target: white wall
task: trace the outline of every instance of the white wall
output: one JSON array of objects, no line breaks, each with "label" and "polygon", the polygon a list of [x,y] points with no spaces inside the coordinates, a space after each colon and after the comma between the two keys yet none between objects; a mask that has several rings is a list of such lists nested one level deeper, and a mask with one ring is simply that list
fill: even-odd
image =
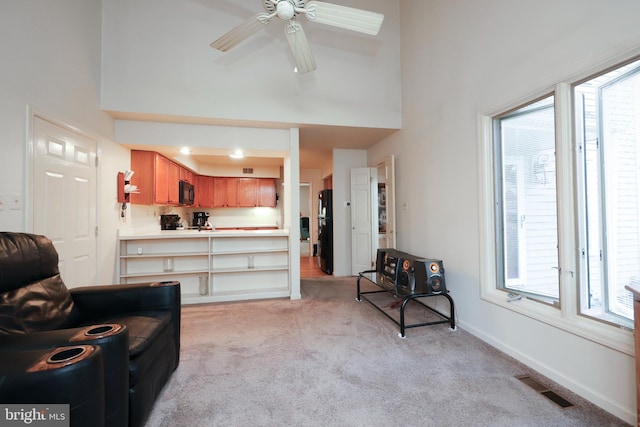
[{"label": "white wall", "polygon": [[367,167],[367,150],[360,150],[333,149],[333,234],[334,276],[351,276],[351,234],[352,230],[351,223],[351,207],[345,205],[351,202],[351,169],[356,168]]},{"label": "white wall", "polygon": [[0,26],[3,36],[0,40],[2,95],[0,99],[0,198],[5,199],[17,195],[22,202],[18,209],[0,209],[0,230],[13,231],[28,231],[25,208],[30,196],[26,191],[28,178],[27,164],[27,106],[46,117],[75,127],[98,141],[100,153],[109,157],[99,168],[99,184],[101,188],[98,196],[100,237],[98,259],[98,282],[108,283],[112,281],[115,256],[114,230],[119,226],[119,216],[113,215],[116,204],[116,172],[128,168],[128,156],[111,143],[113,135],[113,120],[99,108],[100,81],[101,21],[101,0],[32,0],[3,2],[0,8]]},{"label": "white wall", "polygon": [[380,158],[387,154],[396,155],[397,247],[419,255],[444,259],[448,277],[447,284],[456,303],[458,321],[461,326],[630,423],[635,424],[635,377],[632,357],[480,300],[479,256],[477,114],[490,114],[551,87],[557,82],[598,65],[640,44],[640,28],[637,24],[640,2],[629,0],[616,1],[614,7],[604,7],[602,2],[594,0],[519,2],[504,0],[481,2],[457,0],[401,0],[403,94],[403,130],[368,151],[368,158]]},{"label": "white wall", "polygon": [[260,1],[168,0],[110,0],[103,2],[104,25],[102,105],[106,110],[237,120],[286,123],[304,123],[397,128],[401,126],[399,19],[399,0],[342,0],[340,4],[384,13],[385,20],[378,36],[363,35],[300,19],[318,64],[316,71],[302,75],[292,73],[293,63],[281,20],[276,18],[257,34],[224,54],[208,45],[229,30],[264,9]]}]

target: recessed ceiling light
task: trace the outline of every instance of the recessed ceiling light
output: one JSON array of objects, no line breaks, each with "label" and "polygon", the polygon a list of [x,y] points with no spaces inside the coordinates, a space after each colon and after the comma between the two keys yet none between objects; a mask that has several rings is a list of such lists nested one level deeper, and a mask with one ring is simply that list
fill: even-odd
[{"label": "recessed ceiling light", "polygon": [[244,158],[244,155],[242,151],[243,150],[237,149],[234,153],[230,154],[230,157],[236,159],[240,159]]},{"label": "recessed ceiling light", "polygon": [[180,153],[187,155],[190,154],[191,150],[187,147],[184,147],[180,149]]}]

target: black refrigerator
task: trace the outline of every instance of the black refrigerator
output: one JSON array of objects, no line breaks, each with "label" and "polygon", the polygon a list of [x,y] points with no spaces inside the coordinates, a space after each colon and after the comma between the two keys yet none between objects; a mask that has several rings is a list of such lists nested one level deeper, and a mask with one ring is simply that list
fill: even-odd
[{"label": "black refrigerator", "polygon": [[318,264],[321,270],[328,274],[333,274],[333,235],[332,190],[323,190],[319,192],[318,207]]}]

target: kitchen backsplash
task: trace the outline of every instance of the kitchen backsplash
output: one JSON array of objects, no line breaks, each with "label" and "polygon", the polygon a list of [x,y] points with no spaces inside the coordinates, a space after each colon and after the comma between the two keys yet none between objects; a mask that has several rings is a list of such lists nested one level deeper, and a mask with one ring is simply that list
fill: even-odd
[{"label": "kitchen backsplash", "polygon": [[280,208],[211,208],[207,209],[201,208],[195,208],[160,206],[129,205],[130,213],[130,220],[125,227],[129,227],[141,230],[156,230],[160,228],[159,216],[165,214],[175,214],[179,215],[185,228],[192,225],[193,212],[207,212],[209,215],[209,221],[212,226],[218,228],[266,227],[274,227],[281,228],[283,222]]}]

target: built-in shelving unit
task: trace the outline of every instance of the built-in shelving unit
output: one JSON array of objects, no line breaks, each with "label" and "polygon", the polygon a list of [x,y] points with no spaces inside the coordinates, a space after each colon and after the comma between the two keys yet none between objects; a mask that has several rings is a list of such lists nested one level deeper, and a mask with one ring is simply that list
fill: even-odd
[{"label": "built-in shelving unit", "polygon": [[212,232],[195,236],[188,234],[182,235],[178,232],[172,235],[119,236],[118,273],[121,284],[163,280],[180,280],[182,290],[182,300],[183,304],[280,297],[285,297],[290,295],[289,274],[289,236],[285,233],[265,233],[246,231],[235,232]]}]

